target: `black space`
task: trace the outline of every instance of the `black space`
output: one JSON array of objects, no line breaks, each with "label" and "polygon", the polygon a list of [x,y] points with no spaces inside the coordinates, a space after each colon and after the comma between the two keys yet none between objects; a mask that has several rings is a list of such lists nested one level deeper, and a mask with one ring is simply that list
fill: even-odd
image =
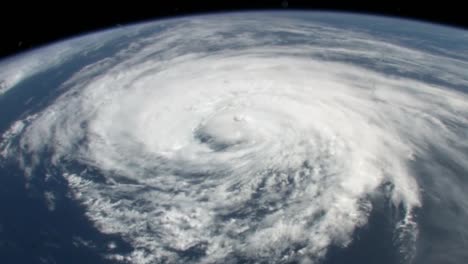
[{"label": "black space", "polygon": [[111,27],[160,18],[181,16],[192,14],[200,14],[216,12],[271,9],[276,10],[319,10],[355,12],[402,17],[456,26],[468,29],[468,17],[462,0],[457,3],[434,1],[415,2],[409,1],[368,1],[329,1],[319,0],[315,1],[297,0],[262,0],[238,1],[218,0],[191,1],[169,0],[144,1],[133,0],[127,1],[101,2],[97,1],[60,1],[56,2],[32,1],[17,1],[13,3],[3,3],[0,18],[0,30],[1,34],[0,49],[0,58],[37,47],[55,41],[89,32]]}]

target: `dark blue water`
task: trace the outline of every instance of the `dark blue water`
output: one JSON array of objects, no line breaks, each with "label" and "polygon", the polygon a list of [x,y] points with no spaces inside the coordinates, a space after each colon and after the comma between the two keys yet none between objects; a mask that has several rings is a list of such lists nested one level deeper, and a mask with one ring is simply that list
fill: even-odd
[{"label": "dark blue water", "polygon": [[[112,263],[102,257],[102,253],[119,252],[129,252],[132,248],[122,240],[119,236],[100,233],[86,217],[84,209],[66,195],[68,191],[66,183],[59,179],[49,181],[45,187],[43,183],[36,181],[27,188],[23,172],[12,166],[0,167],[0,258],[2,264],[66,263]],[[56,206],[54,211],[49,211],[43,195],[43,189],[53,190],[56,197]],[[108,245],[112,242],[118,246],[113,250],[109,249]],[[86,240],[89,244],[80,242]]]}]

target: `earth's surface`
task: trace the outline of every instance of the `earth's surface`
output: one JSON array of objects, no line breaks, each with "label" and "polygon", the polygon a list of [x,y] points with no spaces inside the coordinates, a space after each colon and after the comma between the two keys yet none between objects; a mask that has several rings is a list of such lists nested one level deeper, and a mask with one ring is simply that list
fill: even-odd
[{"label": "earth's surface", "polygon": [[405,20],[335,13],[287,12],[226,14],[181,18],[122,27],[69,40],[0,61],[0,263],[6,263],[426,263],[468,263],[468,31]]}]

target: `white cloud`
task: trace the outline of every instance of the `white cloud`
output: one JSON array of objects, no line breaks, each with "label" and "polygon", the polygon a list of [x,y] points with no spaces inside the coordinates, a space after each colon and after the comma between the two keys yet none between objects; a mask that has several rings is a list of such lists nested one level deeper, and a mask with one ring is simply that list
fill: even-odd
[{"label": "white cloud", "polygon": [[[191,262],[182,255],[204,253],[192,262],[213,263],[240,257],[256,259],[267,258],[274,262],[298,260],[306,263],[323,257],[330,245],[346,246],[351,242],[353,231],[366,224],[372,208],[371,198],[385,182],[391,184],[390,199],[395,207],[403,206],[405,214],[397,228],[416,239],[418,229],[412,218],[413,210],[422,205],[418,179],[409,164],[419,158],[425,158],[430,147],[447,148],[447,155],[467,169],[466,155],[452,145],[467,146],[466,135],[459,135],[456,126],[467,125],[468,107],[466,94],[429,84],[417,79],[400,78],[338,59],[352,56],[373,61],[385,53],[388,57],[378,65],[410,72],[425,73],[444,70],[443,81],[466,85],[466,76],[452,60],[380,41],[367,35],[285,19],[266,18],[260,23],[253,18],[234,17],[228,20],[195,18],[181,23],[169,22],[170,28],[138,40],[127,50],[83,69],[63,86],[69,90],[22,130],[20,148],[15,150],[2,148],[5,156],[34,155],[36,162],[47,162],[39,155],[43,149],[53,151],[52,163],[63,170],[74,197],[86,206],[88,216],[102,232],[120,234],[135,247],[135,252],[126,256],[109,256],[115,259],[127,259],[135,263],[174,262]],[[66,164],[76,162],[99,169],[105,180],[96,180],[91,173],[68,171]],[[277,43],[284,38],[279,32],[299,34],[301,40],[288,46]],[[305,40],[313,37],[317,41],[313,44]]]}]

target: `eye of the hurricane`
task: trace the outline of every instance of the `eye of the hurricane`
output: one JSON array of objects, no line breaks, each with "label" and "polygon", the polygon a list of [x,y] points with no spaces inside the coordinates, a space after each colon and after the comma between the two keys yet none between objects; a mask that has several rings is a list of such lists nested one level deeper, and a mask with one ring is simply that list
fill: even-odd
[{"label": "eye of the hurricane", "polygon": [[254,131],[251,123],[246,116],[237,114],[227,113],[223,113],[210,118],[205,122],[202,123],[194,132],[194,137],[201,143],[205,145],[214,151],[225,151],[229,149],[234,149],[253,141],[254,135]]}]

